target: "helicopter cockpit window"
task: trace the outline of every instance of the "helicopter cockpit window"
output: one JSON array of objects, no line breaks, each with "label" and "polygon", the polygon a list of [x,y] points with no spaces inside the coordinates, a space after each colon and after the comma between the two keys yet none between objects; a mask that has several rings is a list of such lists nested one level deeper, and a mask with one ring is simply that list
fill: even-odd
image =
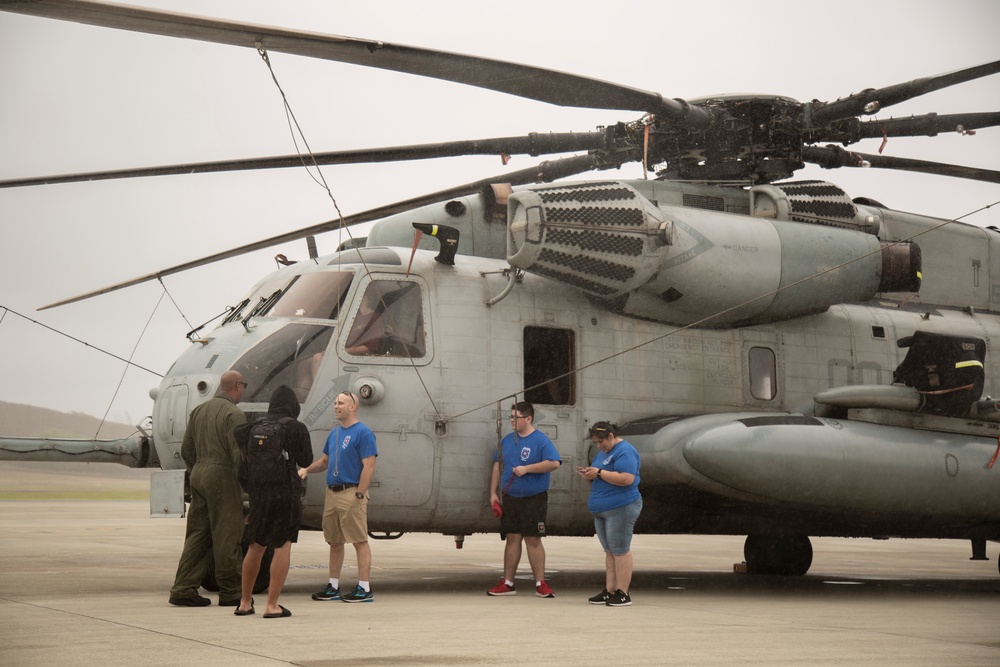
[{"label": "helicopter cockpit window", "polygon": [[266,299],[276,291],[279,291],[285,288],[289,282],[288,276],[284,275],[277,279],[267,280],[254,288],[243,300],[233,307],[222,323],[224,325],[243,318],[248,313],[255,309]]},{"label": "helicopter cockpit window", "polygon": [[523,360],[524,374],[525,400],[533,403],[561,405],[575,405],[575,375],[571,373],[575,366],[575,339],[573,330],[530,326],[524,328]]},{"label": "helicopter cockpit window", "polygon": [[267,314],[271,316],[286,317],[303,317],[334,320],[338,319],[343,302],[353,277],[353,273],[344,271],[313,271],[298,276]]},{"label": "helicopter cockpit window", "polygon": [[259,344],[248,351],[234,364],[233,369],[243,374],[248,386],[242,401],[252,403],[268,403],[274,390],[282,384],[292,387],[299,401],[304,402],[318,373],[335,327],[315,324],[289,324],[268,336]]},{"label": "helicopter cockpit window", "polygon": [[346,353],[357,356],[373,356],[418,358],[425,355],[426,347],[421,290],[420,285],[410,281],[376,280],[367,286],[351,326],[345,345]]},{"label": "helicopter cockpit window", "polygon": [[757,400],[773,400],[777,394],[775,354],[771,349],[763,347],[752,347],[748,352],[750,388],[751,395]]}]

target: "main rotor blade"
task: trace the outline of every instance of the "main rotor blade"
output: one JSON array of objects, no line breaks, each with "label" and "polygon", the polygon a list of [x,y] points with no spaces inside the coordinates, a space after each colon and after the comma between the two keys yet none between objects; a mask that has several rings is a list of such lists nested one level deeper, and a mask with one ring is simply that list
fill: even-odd
[{"label": "main rotor blade", "polygon": [[35,177],[0,181],[0,189],[5,188],[112,179],[294,167],[318,165],[335,165],[413,160],[470,155],[501,155],[528,154],[534,156],[605,148],[610,147],[607,135],[603,132],[531,134],[526,137],[510,137],[343,151],[195,163]]},{"label": "main rotor blade", "polygon": [[[900,102],[940,89],[1000,72],[1000,60],[935,76],[926,77],[878,89],[868,89],[831,103],[814,106],[811,113],[811,121],[814,127],[822,127],[834,121],[874,112]],[[868,105],[875,105],[874,110],[867,110]]]},{"label": "main rotor blade", "polygon": [[905,118],[896,118],[880,121],[859,122],[859,138],[869,138],[907,136],[935,136],[940,133],[961,132],[989,127],[1000,126],[1000,112],[982,112],[980,113],[969,113],[940,115],[933,113]]},{"label": "main rotor blade", "polygon": [[688,125],[704,126],[712,121],[712,113],[680,100],[665,99],[659,94],[586,77],[521,64],[356,38],[290,30],[114,4],[75,0],[4,0],[0,5],[2,10],[105,27],[275,51],[430,77],[497,91],[562,106],[649,112],[682,121]]},{"label": "main rotor blade", "polygon": [[851,167],[866,167],[901,170],[954,177],[1000,184],[1000,171],[947,164],[921,160],[869,154],[848,151],[836,145],[830,145],[823,147],[804,147],[801,158],[807,162],[814,163],[826,168]]},{"label": "main rotor blade", "polygon": [[310,236],[375,220],[418,207],[463,196],[475,194],[496,183],[506,183],[514,185],[551,181],[597,169],[607,169],[616,168],[637,158],[629,151],[624,150],[612,152],[596,152],[584,155],[543,162],[536,166],[477,181],[325,222],[309,227],[238,247],[185,263],[44,306],[37,310],[44,310],[76,302],[154,280],[194,268]]}]

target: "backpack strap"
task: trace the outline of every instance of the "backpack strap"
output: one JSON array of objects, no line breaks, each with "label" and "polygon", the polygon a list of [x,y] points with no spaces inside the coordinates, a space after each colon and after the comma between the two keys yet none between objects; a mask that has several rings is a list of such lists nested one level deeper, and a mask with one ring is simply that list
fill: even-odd
[{"label": "backpack strap", "polygon": [[287,441],[287,427],[289,423],[295,421],[295,419],[291,417],[286,416],[278,419],[278,422],[282,425],[283,431],[282,444],[282,448],[286,453],[288,452]]}]

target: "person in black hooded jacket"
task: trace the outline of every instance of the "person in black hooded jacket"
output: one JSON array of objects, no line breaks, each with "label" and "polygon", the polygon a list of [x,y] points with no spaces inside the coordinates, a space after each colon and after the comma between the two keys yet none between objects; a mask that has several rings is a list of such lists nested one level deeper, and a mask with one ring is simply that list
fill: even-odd
[{"label": "person in black hooded jacket", "polygon": [[[312,463],[313,455],[308,429],[304,424],[296,419],[300,412],[300,406],[292,388],[282,385],[275,390],[269,402],[268,419],[291,418],[284,422],[283,446],[288,455],[288,483],[262,486],[249,485],[249,514],[245,538],[250,542],[242,567],[242,600],[234,613],[241,616],[254,614],[252,592],[266,547],[274,548],[270,571],[270,582],[264,618],[277,618],[290,616],[291,612],[279,605],[277,601],[289,569],[291,544],[297,541],[302,508],[301,499],[301,483],[296,467],[306,467]],[[239,425],[235,430],[236,440],[245,451],[253,424]]]}]

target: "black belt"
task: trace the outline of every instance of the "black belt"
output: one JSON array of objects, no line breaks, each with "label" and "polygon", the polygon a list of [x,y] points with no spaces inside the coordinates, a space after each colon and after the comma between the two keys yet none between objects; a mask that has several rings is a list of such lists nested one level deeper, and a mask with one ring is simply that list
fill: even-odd
[{"label": "black belt", "polygon": [[349,488],[354,488],[358,487],[358,484],[354,484],[348,483],[350,484],[332,485],[328,485],[329,489],[334,492],[339,492],[345,490]]}]

